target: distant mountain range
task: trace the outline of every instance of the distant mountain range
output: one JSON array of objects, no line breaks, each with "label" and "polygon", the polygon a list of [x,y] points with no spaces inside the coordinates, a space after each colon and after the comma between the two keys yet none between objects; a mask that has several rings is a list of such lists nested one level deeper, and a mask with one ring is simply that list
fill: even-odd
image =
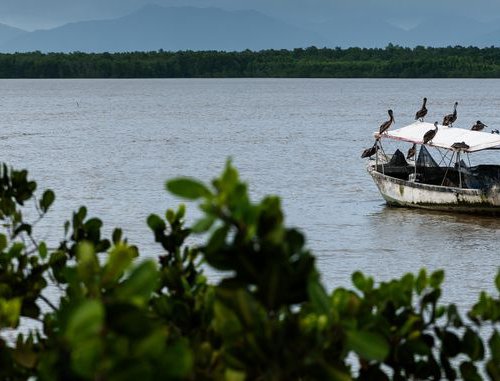
[{"label": "distant mountain range", "polygon": [[465,45],[485,46],[500,45],[500,23],[483,23],[458,15],[449,18],[453,21],[442,23],[442,18],[430,19],[409,30],[404,30],[386,21],[358,15],[354,13],[329,15],[328,20],[321,23],[297,26],[256,11],[230,11],[217,8],[175,7],[165,7],[150,5],[124,17],[107,20],[75,22],[51,29],[28,32],[0,24],[0,52],[22,52],[31,51],[54,52],[113,52],[165,50],[169,51],[188,50],[220,50],[231,51],[272,49],[288,49],[307,46],[328,47],[384,47],[390,43],[412,47],[417,45],[432,46]]},{"label": "distant mountain range", "polygon": [[0,24],[0,46],[16,38],[28,33],[28,32],[24,31],[20,29],[9,26],[8,25]]}]

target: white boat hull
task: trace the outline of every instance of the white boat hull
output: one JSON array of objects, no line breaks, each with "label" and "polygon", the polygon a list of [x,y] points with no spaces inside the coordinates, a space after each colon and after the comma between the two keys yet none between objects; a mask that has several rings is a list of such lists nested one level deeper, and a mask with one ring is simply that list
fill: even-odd
[{"label": "white boat hull", "polygon": [[368,170],[383,197],[389,205],[406,207],[410,207],[434,210],[473,213],[500,215],[500,186],[491,187],[486,191],[478,189],[470,189],[432,185],[408,181],[388,176],[376,171],[374,165],[369,165]]}]

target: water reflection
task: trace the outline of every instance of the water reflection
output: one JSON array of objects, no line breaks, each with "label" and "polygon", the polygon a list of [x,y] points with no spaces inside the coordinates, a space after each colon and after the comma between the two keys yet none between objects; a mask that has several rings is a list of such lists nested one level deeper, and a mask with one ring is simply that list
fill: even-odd
[{"label": "water reflection", "polygon": [[[493,216],[462,213],[457,213],[441,211],[435,211],[415,208],[393,207],[382,203],[380,210],[377,211],[370,214],[371,217],[395,222],[402,221],[419,221],[440,222],[443,228],[450,228],[445,224],[471,225],[471,229],[475,229],[481,227],[495,231],[495,229],[500,229],[500,218]],[[446,230],[447,235],[450,231]]]},{"label": "water reflection", "polygon": [[[384,205],[367,217],[372,228],[368,239],[372,241],[379,258],[383,255],[383,249],[395,249],[391,258],[385,258],[386,265],[382,273],[383,277],[390,278],[403,272],[414,272],[424,267],[430,270],[446,269],[445,300],[456,302],[464,308],[470,306],[471,302],[477,299],[478,293],[483,290],[493,291],[493,280],[498,268],[498,234],[500,227],[500,220],[494,217],[429,211],[409,208],[397,208]],[[366,266],[368,271],[377,271],[377,262]]]}]

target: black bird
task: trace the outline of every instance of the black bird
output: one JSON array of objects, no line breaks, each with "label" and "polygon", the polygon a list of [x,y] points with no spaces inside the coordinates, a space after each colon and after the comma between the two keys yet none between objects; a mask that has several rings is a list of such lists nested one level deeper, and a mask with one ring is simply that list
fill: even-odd
[{"label": "black bird", "polygon": [[423,139],[423,144],[426,144],[431,141],[435,136],[438,130],[438,123],[437,120],[434,124],[435,129],[434,130],[430,130],[425,133]]},{"label": "black bird", "polygon": [[407,154],[406,159],[408,159],[408,160],[414,157],[416,153],[416,144],[412,144],[414,145],[409,149]]},{"label": "black bird", "polygon": [[421,109],[416,113],[415,120],[418,120],[422,122],[424,121],[424,118],[427,113],[426,105],[427,99],[425,96],[423,99],[423,104]]},{"label": "black bird", "polygon": [[457,110],[458,102],[455,102],[454,106],[454,110],[452,114],[449,114],[444,117],[442,125],[444,126],[448,126],[452,127],[453,123],[456,121],[457,117]]},{"label": "black bird", "polygon": [[457,150],[465,150],[470,148],[471,147],[464,142],[456,142],[452,144],[451,147]]},{"label": "black bird", "polygon": [[379,133],[381,134],[388,130],[390,127],[392,123],[394,123],[393,111],[392,110],[388,110],[388,112],[390,119],[382,124],[380,127]]},{"label": "black bird", "polygon": [[378,142],[377,140],[373,146],[369,148],[364,150],[361,156],[361,158],[371,157],[372,156],[378,151],[378,147],[377,142]]},{"label": "black bird", "polygon": [[471,130],[476,131],[480,131],[484,129],[485,127],[489,127],[483,123],[482,122],[478,120],[472,127]]},{"label": "black bird", "polygon": [[490,132],[493,134],[500,134],[500,131],[497,129],[493,130]]}]

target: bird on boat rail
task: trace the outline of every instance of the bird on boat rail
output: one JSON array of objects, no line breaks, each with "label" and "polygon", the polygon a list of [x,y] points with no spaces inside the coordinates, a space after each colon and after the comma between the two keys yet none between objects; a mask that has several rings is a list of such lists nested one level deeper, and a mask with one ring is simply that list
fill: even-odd
[{"label": "bird on boat rail", "polygon": [[455,102],[454,106],[454,110],[452,114],[447,114],[449,115],[444,116],[442,125],[452,127],[453,123],[456,121],[457,117],[457,110],[458,102]]},{"label": "bird on boat rail", "polygon": [[474,131],[482,131],[485,127],[489,127],[483,123],[482,122],[478,120],[472,127],[471,130]]},{"label": "bird on boat rail", "polygon": [[361,158],[365,158],[373,156],[378,150],[378,140],[376,140],[373,146],[369,148],[364,150],[361,156]]},{"label": "bird on boat rail", "polygon": [[414,157],[415,157],[416,153],[416,144],[414,143],[412,147],[410,147],[407,153],[406,159],[408,160]]},{"label": "bird on boat rail", "polygon": [[388,111],[388,112],[390,119],[382,124],[380,127],[379,132],[379,134],[382,134],[387,131],[390,127],[395,121],[393,116],[393,112],[390,108]]},{"label": "bird on boat rail", "polygon": [[423,99],[423,103],[421,109],[418,111],[417,112],[415,116],[415,120],[420,120],[418,121],[423,122],[426,115],[428,111],[426,107],[427,98],[425,96]]},{"label": "bird on boat rail", "polygon": [[423,137],[423,144],[426,144],[432,141],[438,131],[438,123],[437,120],[434,124],[435,129],[432,129],[426,132]]}]

